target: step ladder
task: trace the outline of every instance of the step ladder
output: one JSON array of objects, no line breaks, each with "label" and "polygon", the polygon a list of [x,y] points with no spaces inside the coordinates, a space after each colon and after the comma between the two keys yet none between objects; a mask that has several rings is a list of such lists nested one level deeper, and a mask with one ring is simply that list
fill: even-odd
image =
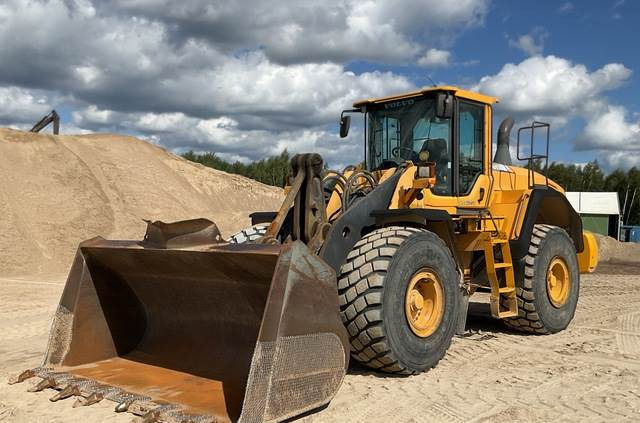
[{"label": "step ladder", "polygon": [[[508,236],[501,232],[498,233],[489,233],[488,242],[485,242],[484,248],[487,274],[490,284],[491,289],[490,302],[492,316],[499,319],[518,316],[518,312],[514,271]],[[495,249],[499,249],[502,260],[501,262],[496,262]],[[498,272],[501,272],[501,278]]]}]

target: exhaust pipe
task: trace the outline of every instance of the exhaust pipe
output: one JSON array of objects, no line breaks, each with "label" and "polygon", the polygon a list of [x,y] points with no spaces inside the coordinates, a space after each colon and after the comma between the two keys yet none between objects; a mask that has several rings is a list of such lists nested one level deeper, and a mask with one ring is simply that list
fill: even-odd
[{"label": "exhaust pipe", "polygon": [[499,127],[498,131],[497,148],[494,158],[494,162],[506,165],[512,165],[512,162],[509,147],[509,142],[511,130],[514,125],[514,119],[511,117],[506,117],[502,122]]}]

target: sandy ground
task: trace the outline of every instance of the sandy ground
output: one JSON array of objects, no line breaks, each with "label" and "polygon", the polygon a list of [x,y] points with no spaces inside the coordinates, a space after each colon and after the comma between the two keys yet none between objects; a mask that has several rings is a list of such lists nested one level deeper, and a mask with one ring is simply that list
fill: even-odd
[{"label": "sandy ground", "polygon": [[[447,355],[433,371],[413,377],[390,377],[352,366],[338,394],[328,407],[304,417],[303,422],[392,422],[492,422],[497,421],[520,422],[541,421],[640,422],[640,275],[640,265],[604,264],[598,274],[582,276],[582,288],[576,317],[568,329],[558,334],[543,336],[531,336],[511,332],[489,317],[487,305],[482,303],[473,304],[469,321],[470,336],[455,338]],[[54,392],[50,390],[39,393],[25,392],[32,381],[10,386],[5,383],[9,375],[39,364],[45,348],[51,319],[63,286],[61,280],[2,278],[0,285],[0,421],[23,422],[61,422],[82,423],[90,421],[131,422],[132,416],[113,413],[113,403],[107,401],[90,407],[73,409],[70,400],[52,403],[47,400]]]}]

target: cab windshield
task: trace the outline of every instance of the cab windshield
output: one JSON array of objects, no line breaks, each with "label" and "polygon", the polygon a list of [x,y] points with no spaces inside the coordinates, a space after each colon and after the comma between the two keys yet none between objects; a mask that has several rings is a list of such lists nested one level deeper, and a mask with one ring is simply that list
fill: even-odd
[{"label": "cab windshield", "polygon": [[436,110],[435,99],[428,97],[418,97],[385,103],[376,105],[367,111],[367,166],[369,170],[385,169],[396,166],[406,161],[419,162],[420,152],[428,152],[428,161],[436,162],[436,186],[433,191],[438,194],[449,194],[451,190],[451,120],[436,118]]}]

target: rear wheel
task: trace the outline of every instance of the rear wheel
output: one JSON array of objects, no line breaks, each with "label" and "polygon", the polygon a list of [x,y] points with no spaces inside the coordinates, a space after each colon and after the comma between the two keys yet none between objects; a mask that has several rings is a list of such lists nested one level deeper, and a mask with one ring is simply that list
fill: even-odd
[{"label": "rear wheel", "polygon": [[261,237],[265,234],[269,224],[258,224],[251,227],[242,230],[232,235],[226,242],[237,244],[241,244],[249,242],[253,242]]},{"label": "rear wheel", "polygon": [[440,238],[432,232],[412,227],[393,226],[376,230],[362,238],[354,247],[341,269],[338,282],[341,317],[350,335],[352,357],[365,365],[391,373],[412,374],[421,372],[434,366],[444,355],[450,344],[455,331],[459,305],[458,273],[451,252]]},{"label": "rear wheel", "polygon": [[518,310],[518,317],[506,319],[504,323],[513,328],[524,332],[545,334],[557,332],[566,328],[574,316],[579,296],[579,273],[575,248],[572,240],[562,228],[550,225],[539,224],[534,227],[528,252],[524,260],[524,276],[522,280],[516,281]]}]

